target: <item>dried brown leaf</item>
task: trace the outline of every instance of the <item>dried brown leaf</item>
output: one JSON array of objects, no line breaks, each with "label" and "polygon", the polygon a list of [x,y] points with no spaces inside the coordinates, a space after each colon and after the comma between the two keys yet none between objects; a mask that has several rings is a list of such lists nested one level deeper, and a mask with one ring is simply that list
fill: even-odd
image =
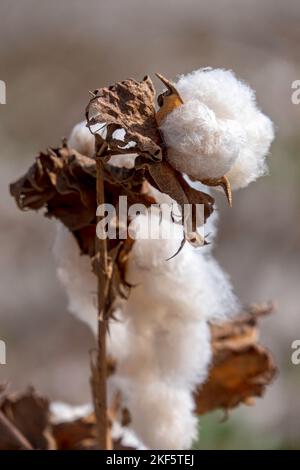
[{"label": "dried brown leaf", "polygon": [[[145,168],[147,171],[146,176],[149,182],[161,192],[166,194],[179,204],[183,214],[187,204],[193,210],[187,213],[184,225],[186,239],[194,245],[203,245],[204,240],[198,236],[196,229],[198,225],[204,224],[208,217],[212,214],[214,201],[213,197],[201,191],[194,189],[186,182],[181,173],[172,168],[168,162],[164,161],[155,163],[153,162],[147,162],[142,158],[138,158],[136,164],[136,168]],[[199,211],[199,205],[203,205],[204,212],[202,218],[202,211]],[[196,214],[198,217],[196,225]]]},{"label": "dried brown leaf", "polygon": [[[154,102],[155,92],[153,84],[150,78],[146,76],[141,82],[136,81],[132,79],[125,80],[107,88],[100,88],[94,92],[95,96],[89,102],[86,113],[87,121],[89,128],[106,126],[107,132],[105,139],[109,147],[109,151],[120,153],[137,153],[153,160],[162,160],[162,140],[156,123]],[[124,133],[122,140],[115,137],[114,132],[119,129],[123,129]],[[96,136],[100,139],[99,135],[96,132]]]},{"label": "dried brown leaf", "polygon": [[78,450],[84,447],[90,449],[95,448],[97,440],[97,435],[95,423],[95,419],[94,415],[90,415],[83,418],[77,419],[71,422],[64,422],[52,425],[53,435],[55,439],[58,450]]},{"label": "dried brown leaf", "polygon": [[50,149],[46,152],[41,152],[35,162],[24,176],[14,183],[10,184],[10,190],[11,194],[15,199],[19,208],[23,210],[31,209],[36,210],[44,207],[46,210],[46,216],[50,217],[54,216],[63,222],[71,231],[78,230],[90,224],[95,218],[96,209],[95,192],[95,162],[90,158],[80,154],[63,143],[62,147],[54,149]]},{"label": "dried brown leaf", "polygon": [[197,410],[200,415],[218,408],[227,410],[237,406],[242,403],[251,404],[253,397],[259,397],[263,395],[267,386],[275,376],[276,368],[269,351],[257,343],[257,321],[260,316],[270,313],[273,309],[272,304],[259,307],[251,308],[246,312],[235,318],[232,322],[228,322],[218,325],[212,325],[212,342],[214,354],[212,367],[207,381],[199,390],[196,396]]},{"label": "dried brown leaf", "polygon": [[[2,432],[0,434],[0,449],[14,449],[19,448],[20,442],[27,443],[34,449],[47,449],[51,448],[55,445],[50,435],[48,401],[35,392],[31,387],[25,393],[8,395],[4,397],[0,409],[0,411],[13,428],[22,438],[19,443],[14,438],[14,433],[9,434]],[[25,443],[21,448],[26,448]]]}]

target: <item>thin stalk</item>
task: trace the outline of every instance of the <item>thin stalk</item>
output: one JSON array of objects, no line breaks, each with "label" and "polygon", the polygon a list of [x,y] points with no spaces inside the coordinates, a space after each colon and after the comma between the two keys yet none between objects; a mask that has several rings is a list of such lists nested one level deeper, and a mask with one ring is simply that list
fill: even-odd
[{"label": "thin stalk", "polygon": [[[107,386],[106,388],[107,374],[106,341],[106,335],[108,328],[108,319],[105,310],[108,282],[108,266],[107,243],[106,239],[101,239],[96,236],[95,243],[98,271],[98,287],[97,292],[98,314],[98,347],[96,367],[93,367],[93,375],[92,379],[96,418],[97,422],[98,440],[100,449],[105,450],[112,450],[111,428],[108,416],[107,397]],[[96,167],[97,171],[96,178],[97,206],[105,203],[103,168],[100,156],[103,151],[107,148],[103,146],[97,153],[96,162]]]}]

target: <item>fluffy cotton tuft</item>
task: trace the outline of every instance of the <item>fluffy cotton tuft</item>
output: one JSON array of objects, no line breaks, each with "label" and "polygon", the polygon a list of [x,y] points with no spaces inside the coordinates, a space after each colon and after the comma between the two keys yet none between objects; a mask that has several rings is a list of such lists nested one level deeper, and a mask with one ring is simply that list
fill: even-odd
[{"label": "fluffy cotton tuft", "polygon": [[[116,371],[108,380],[109,403],[113,400],[117,390],[121,391],[124,404],[129,410],[132,418],[129,430],[123,430],[118,422],[114,425],[116,434],[133,439],[137,436],[139,447],[145,446],[154,449],[189,449],[197,433],[197,418],[194,412],[193,392],[207,377],[212,354],[208,321],[225,317],[239,308],[228,279],[211,254],[211,248],[203,247],[196,249],[187,243],[175,257],[168,259],[178,251],[183,235],[182,226],[160,217],[159,213],[152,212],[151,239],[145,238],[148,232],[150,211],[135,217],[131,224],[132,233],[136,239],[127,266],[127,280],[134,285],[127,301],[121,303],[116,313],[117,321],[111,319],[108,337],[108,353],[116,359]],[[85,255],[80,255],[79,249],[72,234],[59,223],[54,249],[58,268],[58,275],[66,290],[69,301],[69,309],[97,333],[96,288],[96,277],[91,273],[90,259]],[[80,151],[85,148],[85,138],[89,139],[81,123],[73,136],[72,145]],[[156,192],[155,196],[159,202],[166,202],[166,196]],[[170,233],[166,239],[158,238],[163,234]],[[188,183],[198,187],[199,183],[192,183],[187,179]],[[208,231],[215,231],[213,223]]]},{"label": "fluffy cotton tuft", "polygon": [[149,449],[172,449],[177,450],[190,448],[192,442],[197,436],[197,426],[198,420],[194,413],[194,402],[192,394],[187,391],[183,388],[175,388],[173,384],[167,384],[161,380],[158,382],[152,381],[136,384],[128,402],[128,406],[131,411],[132,426],[142,441],[148,443]]},{"label": "fluffy cotton tuft", "polygon": [[[68,140],[68,143],[71,148],[73,148],[83,155],[91,157],[93,156],[95,148],[95,138],[86,125],[86,122],[83,121],[74,126],[72,131]],[[121,155],[115,155],[110,158],[109,163],[117,167],[133,168],[136,154],[123,154]]]},{"label": "fluffy cotton tuft", "polygon": [[71,422],[83,418],[87,416],[93,412],[93,408],[91,404],[86,404],[74,406],[64,402],[56,401],[56,402],[50,402],[51,423],[55,424],[59,424],[65,422]]},{"label": "fluffy cotton tuft", "polygon": [[220,177],[227,175],[233,188],[239,188],[244,187],[265,173],[266,169],[265,159],[274,136],[273,124],[270,119],[257,108],[253,90],[243,82],[238,80],[232,72],[220,69],[201,69],[180,77],[175,85],[184,103],[173,111],[165,118],[160,127],[169,150],[168,157],[171,164],[178,170],[190,176],[200,180]]},{"label": "fluffy cotton tuft", "polygon": [[[237,308],[236,301],[225,275],[210,255],[187,244],[175,258],[166,261],[178,247],[178,234],[175,230],[174,239],[164,240],[136,239],[128,265],[128,281],[136,285],[131,291],[129,298],[117,313],[118,321],[111,321],[110,331],[108,335],[108,351],[117,361],[117,372],[110,377],[108,387],[111,401],[117,389],[121,391],[124,402],[132,416],[131,429],[148,448],[189,448],[196,434],[197,420],[193,411],[193,392],[206,378],[211,358],[210,332],[207,321],[227,314]],[[58,271],[69,296],[69,308],[95,331],[97,314],[93,296],[95,280],[90,277],[89,257],[80,255],[72,235],[63,227],[59,227],[56,245],[56,255],[58,262]],[[143,231],[146,225],[145,215],[140,215],[135,220],[134,229]],[[66,263],[65,257],[72,262]]]},{"label": "fluffy cotton tuft", "polygon": [[53,247],[53,251],[57,266],[57,276],[64,287],[68,297],[68,309],[81,320],[88,324],[91,329],[96,333],[97,329],[96,303],[97,283],[96,276],[92,273],[91,264],[89,257],[80,255],[77,243],[74,237],[61,223],[57,223],[57,229],[55,242]]},{"label": "fluffy cotton tuft", "polygon": [[87,129],[86,123],[83,121],[75,125],[69,137],[68,141],[68,145],[83,155],[90,157],[92,157],[94,152],[95,142],[95,138],[88,128]]}]

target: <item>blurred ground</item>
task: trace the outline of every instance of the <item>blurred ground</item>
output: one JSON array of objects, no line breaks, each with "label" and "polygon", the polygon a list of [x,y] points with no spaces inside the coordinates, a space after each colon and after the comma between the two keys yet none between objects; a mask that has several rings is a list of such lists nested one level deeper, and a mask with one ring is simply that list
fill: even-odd
[{"label": "blurred ground", "polygon": [[9,380],[12,389],[23,388],[30,383],[52,398],[77,403],[89,400],[88,371],[88,349],[93,348],[93,339],[87,329],[66,313],[66,298],[55,277],[55,269],[51,253],[54,224],[40,215],[19,213],[9,195],[6,186],[26,169],[39,149],[59,143],[61,137],[66,136],[74,123],[83,118],[89,90],[128,77],[141,78],[158,70],[169,78],[205,65],[231,68],[256,89],[260,105],[276,124],[277,136],[270,160],[270,176],[234,195],[234,206],[231,211],[220,201],[220,230],[217,247],[218,257],[231,276],[237,292],[244,303],[274,299],[278,305],[278,314],[264,322],[262,332],[264,341],[274,353],[280,369],[280,376],[255,407],[238,409],[226,424],[220,424],[218,414],[202,418],[202,438],[197,445],[203,448],[300,448],[300,402],[299,398],[300,366],[293,366],[290,360],[292,340],[300,338],[299,292],[300,218],[299,160],[300,144],[299,130],[300,106],[291,104],[291,82],[300,78],[299,48],[300,32],[300,5],[297,0],[277,1],[272,0],[182,1],[94,0],[55,0],[51,2],[32,0],[14,1],[2,0],[0,7],[0,78],[7,84],[7,104],[0,106],[1,173],[0,228],[1,281],[0,286],[0,338],[7,342],[7,366],[0,366],[0,380]]}]

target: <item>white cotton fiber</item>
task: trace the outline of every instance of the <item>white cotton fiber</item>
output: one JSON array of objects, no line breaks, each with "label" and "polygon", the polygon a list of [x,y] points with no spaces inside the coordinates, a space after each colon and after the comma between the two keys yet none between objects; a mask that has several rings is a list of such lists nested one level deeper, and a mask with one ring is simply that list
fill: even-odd
[{"label": "white cotton fiber", "polygon": [[[135,240],[127,265],[126,279],[134,285],[127,301],[120,304],[116,313],[117,321],[111,319],[108,337],[108,353],[116,359],[116,371],[108,380],[109,403],[113,400],[116,392],[121,391],[124,406],[128,407],[132,420],[129,431],[136,435],[140,446],[156,449],[189,449],[197,434],[197,418],[194,412],[193,392],[205,381],[211,360],[210,330],[207,321],[224,317],[236,311],[238,306],[229,281],[211,254],[211,247],[194,248],[187,242],[177,255],[171,259],[180,246],[183,235],[183,227],[163,217],[161,221],[159,213],[154,211],[151,227],[151,239],[147,238],[150,210],[134,218],[130,227]],[[90,259],[85,255],[80,255],[79,249],[72,234],[59,223],[54,250],[58,266],[58,275],[67,292],[70,310],[95,331],[97,330],[96,287],[96,277],[91,273]],[[73,133],[73,146],[81,152],[90,140],[80,126]],[[153,190],[158,202],[170,202],[170,198]],[[214,221],[208,230],[215,234]],[[162,233],[170,233],[166,239],[159,238]],[[122,434],[117,422],[116,433]],[[193,186],[200,184],[188,181]],[[117,160],[116,165],[123,164]]]},{"label": "white cotton fiber", "polygon": [[[109,393],[111,401],[117,389],[121,390],[124,401],[133,415],[132,429],[148,448],[189,448],[195,436],[196,428],[196,419],[193,412],[192,397],[194,389],[206,379],[211,356],[210,335],[207,320],[224,315],[236,309],[236,302],[227,279],[215,261],[201,249],[196,250],[187,243],[175,258],[165,261],[178,248],[176,236],[174,240],[136,240],[128,266],[128,280],[137,285],[132,289],[128,300],[116,314],[119,321],[111,321],[108,337],[108,351],[117,361],[117,371],[109,380]],[[81,255],[71,234],[62,225],[58,230],[58,240],[55,245],[60,277],[68,293],[70,310],[96,330],[96,321],[97,315],[92,291],[95,285],[95,277],[90,278],[89,257]],[[141,226],[141,231],[146,225],[143,215],[136,217],[135,227]],[[162,432],[157,435],[154,426],[158,426],[160,430],[169,429],[168,433]],[[181,413],[175,412],[174,404]],[[177,231],[183,230],[178,226]]]},{"label": "white cotton fiber", "polygon": [[[85,120],[75,125],[72,131],[68,140],[68,143],[71,148],[73,148],[80,153],[86,156],[92,157],[94,153],[95,147],[95,138],[86,125]],[[111,157],[109,163],[117,167],[133,168],[134,164],[134,161],[136,157],[136,154],[124,154],[120,155],[116,155]]]},{"label": "white cotton fiber", "polygon": [[173,450],[188,449],[191,445],[192,441],[197,437],[197,427],[198,421],[193,411],[195,406],[193,398],[191,394],[183,388],[174,387],[172,383],[169,384],[160,379],[158,382],[152,381],[136,384],[130,396],[128,403],[129,408],[131,412],[132,421],[131,426],[142,441],[151,449],[175,449]]},{"label": "white cotton fiber", "polygon": [[64,402],[56,401],[50,403],[50,409],[51,423],[55,424],[59,424],[65,422],[71,422],[75,420],[83,418],[89,415],[93,412],[93,408],[90,403],[81,405],[74,406]]},{"label": "white cotton fiber", "polygon": [[80,255],[79,249],[76,240],[69,230],[60,223],[57,223],[57,228],[56,237],[53,250],[57,266],[57,275],[65,289],[68,297],[68,309],[81,320],[88,324],[92,330],[96,333],[97,329],[96,303],[97,283],[96,277],[92,272],[90,258],[84,255]]},{"label": "white cotton fiber", "polygon": [[95,141],[95,137],[86,126],[86,122],[82,121],[74,126],[72,131],[68,140],[68,145],[83,155],[90,157],[92,157],[94,153]]},{"label": "white cotton fiber", "polygon": [[181,76],[175,86],[183,100],[183,104],[171,112],[160,125],[168,148],[168,160],[178,170],[200,180],[220,177],[227,175],[233,188],[238,188],[246,186],[263,174],[266,170],[265,159],[274,136],[272,121],[257,108],[253,90],[243,82],[237,79],[232,72],[220,69],[200,69],[184,76]]}]

